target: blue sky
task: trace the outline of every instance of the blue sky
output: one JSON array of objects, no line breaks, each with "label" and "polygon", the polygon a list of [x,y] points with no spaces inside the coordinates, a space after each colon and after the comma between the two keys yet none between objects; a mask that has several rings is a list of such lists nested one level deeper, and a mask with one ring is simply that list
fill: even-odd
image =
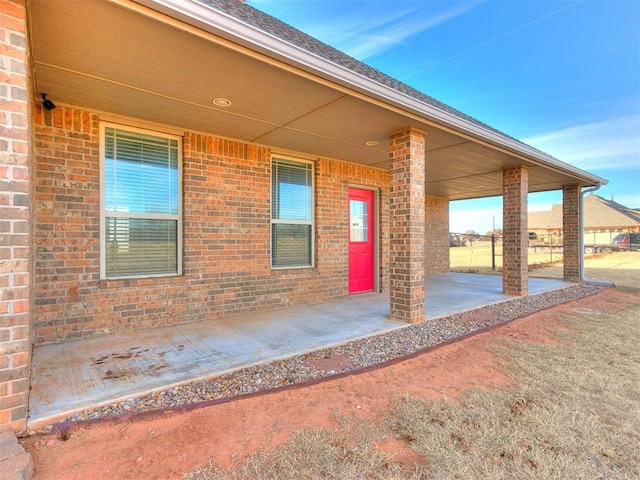
[{"label": "blue sky", "polygon": [[[467,114],[566,162],[610,180],[597,194],[630,207],[640,208],[640,1],[634,0],[488,0],[468,1],[446,0],[249,0],[250,4]],[[451,231],[475,230],[483,233],[502,224],[501,198],[451,203]],[[529,195],[529,210],[544,210],[561,201],[560,192]]]}]

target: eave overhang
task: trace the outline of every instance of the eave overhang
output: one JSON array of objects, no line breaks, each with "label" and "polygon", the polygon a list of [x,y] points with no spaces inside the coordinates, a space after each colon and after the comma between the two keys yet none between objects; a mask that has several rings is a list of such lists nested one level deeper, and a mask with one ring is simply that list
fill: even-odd
[{"label": "eave overhang", "polygon": [[[426,194],[452,200],[502,195],[502,170],[521,165],[529,166],[530,192],[561,189],[564,184],[587,186],[606,184],[606,180],[565,163],[454,110],[382,74],[382,82],[358,61],[355,69],[340,63],[205,3],[192,0],[84,0],[78,3],[61,0],[31,0],[28,5],[34,69],[34,101],[39,102],[39,92],[46,92],[55,103],[97,111],[110,121],[119,116],[152,123],[176,130],[200,132],[304,155],[308,158],[330,158],[387,170],[389,165],[388,134],[410,126],[426,132]],[[231,108],[219,108],[210,103],[215,96],[231,98]]]},{"label": "eave overhang", "polygon": [[195,1],[173,0],[134,0],[140,4],[161,12],[190,25],[194,26],[299,69],[353,90],[410,114],[409,119],[416,115],[421,121],[426,121],[442,127],[447,127],[457,132],[505,149],[514,154],[523,156],[527,160],[576,177],[576,181],[583,186],[606,185],[607,180],[561,161],[550,155],[500,133],[449,113],[389,87],[374,80],[344,67],[246,23],[209,5]]}]

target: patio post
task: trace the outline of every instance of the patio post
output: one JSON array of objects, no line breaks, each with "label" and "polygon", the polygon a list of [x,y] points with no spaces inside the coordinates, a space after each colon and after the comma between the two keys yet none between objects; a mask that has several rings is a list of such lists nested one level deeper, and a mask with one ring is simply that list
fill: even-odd
[{"label": "patio post", "polygon": [[0,0],[0,26],[0,71],[4,78],[0,86],[0,95],[3,101],[0,107],[0,195],[3,199],[0,206],[0,214],[3,234],[0,249],[3,263],[0,278],[0,431],[24,432],[26,428],[30,375],[32,287],[33,279],[31,274],[33,241],[32,234],[32,218],[30,194],[32,190],[31,143],[31,101],[26,10],[24,0],[9,2]]},{"label": "patio post", "polygon": [[449,226],[449,200],[445,198],[430,196],[426,196],[425,201],[425,225],[424,229],[425,249],[425,275],[450,272],[450,249]]},{"label": "patio post", "polygon": [[503,271],[502,275],[503,283],[503,293],[510,295],[526,296],[528,292],[528,243],[527,218],[528,169],[525,165],[503,170]]},{"label": "patio post", "polygon": [[580,201],[581,191],[578,184],[563,185],[563,276],[565,281],[576,282],[580,282],[580,264],[582,260],[582,253],[580,250],[580,237],[582,233],[580,230]]},{"label": "patio post", "polygon": [[424,295],[425,291],[424,248],[425,218],[425,133],[411,127],[390,135],[390,229],[390,297],[391,317],[410,323],[423,322],[425,315]]}]

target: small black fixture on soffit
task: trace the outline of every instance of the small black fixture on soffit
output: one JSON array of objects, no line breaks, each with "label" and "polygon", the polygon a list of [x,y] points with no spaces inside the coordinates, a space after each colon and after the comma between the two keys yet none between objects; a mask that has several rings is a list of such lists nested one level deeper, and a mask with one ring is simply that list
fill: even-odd
[{"label": "small black fixture on soffit", "polygon": [[47,99],[47,94],[45,93],[41,93],[41,96],[43,100],[42,104],[45,109],[48,110],[52,110],[56,108],[56,106],[52,100]]}]

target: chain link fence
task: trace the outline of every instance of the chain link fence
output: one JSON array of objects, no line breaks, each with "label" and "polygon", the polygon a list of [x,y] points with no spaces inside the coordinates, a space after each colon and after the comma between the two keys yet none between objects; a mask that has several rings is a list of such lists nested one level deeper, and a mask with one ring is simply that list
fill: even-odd
[{"label": "chain link fence", "polygon": [[[450,236],[450,271],[473,273],[487,273],[500,272],[502,268],[502,237],[498,235],[482,235],[474,233],[459,233],[451,232]],[[615,230],[591,230],[584,233],[584,254],[589,255],[614,251],[635,251],[640,252],[640,232],[635,232],[631,229],[619,229]],[[529,232],[528,261],[530,267],[557,263],[563,260],[563,236],[556,232],[546,232],[542,234]]]}]

